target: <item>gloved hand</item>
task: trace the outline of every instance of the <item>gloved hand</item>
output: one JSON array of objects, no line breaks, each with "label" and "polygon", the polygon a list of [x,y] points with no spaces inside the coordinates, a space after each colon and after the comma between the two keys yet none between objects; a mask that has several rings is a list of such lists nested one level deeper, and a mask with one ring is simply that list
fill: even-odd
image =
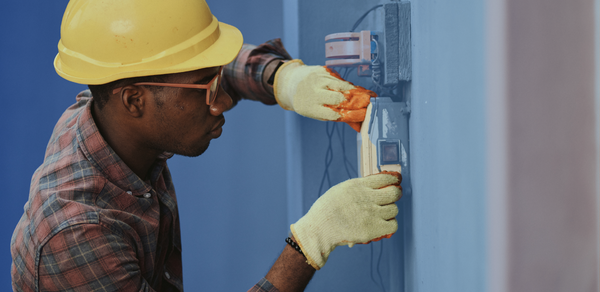
[{"label": "gloved hand", "polygon": [[285,63],[277,70],[274,82],[274,91],[277,102],[284,109],[294,111],[299,114],[313,119],[346,122],[359,132],[360,126],[365,117],[367,107],[371,97],[377,96],[374,92],[353,84],[342,79],[339,74],[323,66],[307,66],[300,60],[296,59]]},{"label": "gloved hand", "polygon": [[304,253],[310,265],[319,270],[326,262],[330,253],[336,246],[347,245],[352,246],[357,243],[366,243],[378,240],[384,237],[390,237],[397,229],[397,222],[395,217],[398,213],[398,207],[394,204],[402,195],[400,186],[401,178],[399,173],[392,174],[377,174],[362,178],[348,180],[331,188],[314,203],[308,213],[291,226],[292,234]]}]

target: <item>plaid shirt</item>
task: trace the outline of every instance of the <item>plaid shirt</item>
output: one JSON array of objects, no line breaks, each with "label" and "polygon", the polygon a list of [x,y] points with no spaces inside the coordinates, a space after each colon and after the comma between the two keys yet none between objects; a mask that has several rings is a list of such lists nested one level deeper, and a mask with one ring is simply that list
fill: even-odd
[{"label": "plaid shirt", "polygon": [[277,104],[274,95],[268,93],[267,89],[263,86],[262,77],[262,72],[267,64],[275,59],[292,59],[283,46],[280,39],[274,39],[263,44],[257,47],[252,45],[244,44],[237,58],[231,63],[224,67],[223,71],[224,77],[222,82],[222,86],[232,98],[235,104],[242,98],[247,99],[256,100],[269,105]]},{"label": "plaid shirt", "polygon": [[[77,95],[77,102],[66,110],[59,120],[49,141],[43,164],[36,170],[32,178],[29,199],[11,240],[12,265],[11,270],[13,290],[20,291],[183,291],[180,228],[176,195],[166,161],[172,154],[164,153],[157,157],[148,180],[142,180],[120,159],[102,137],[91,115],[92,98],[88,90]],[[224,70],[224,82],[228,92],[237,103],[242,97],[273,105],[275,100],[262,85],[262,70],[270,60],[290,58],[279,40],[273,40],[258,47],[245,45],[236,60]],[[265,278],[248,291],[257,292],[278,292]]]}]

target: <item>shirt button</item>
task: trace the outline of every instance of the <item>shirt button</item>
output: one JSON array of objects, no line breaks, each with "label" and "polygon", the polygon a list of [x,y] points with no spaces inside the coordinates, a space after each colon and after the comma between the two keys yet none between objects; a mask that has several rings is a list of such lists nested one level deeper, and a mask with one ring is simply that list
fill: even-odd
[{"label": "shirt button", "polygon": [[132,195],[132,191],[127,191],[127,194]]},{"label": "shirt button", "polygon": [[150,198],[151,196],[151,194],[149,193],[145,193],[143,196],[146,198]]},{"label": "shirt button", "polygon": [[171,277],[169,273],[170,272],[165,272],[165,277],[168,279],[172,278]]}]

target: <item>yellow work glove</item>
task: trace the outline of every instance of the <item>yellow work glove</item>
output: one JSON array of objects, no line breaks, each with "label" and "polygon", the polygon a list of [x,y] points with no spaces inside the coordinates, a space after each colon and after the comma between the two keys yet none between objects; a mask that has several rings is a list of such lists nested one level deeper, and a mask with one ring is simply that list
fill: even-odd
[{"label": "yellow work glove", "polygon": [[357,243],[366,243],[378,240],[384,237],[390,237],[397,229],[397,222],[395,217],[398,213],[398,207],[394,204],[402,195],[400,185],[401,177],[399,173],[392,174],[377,174],[362,178],[348,180],[331,188],[314,203],[308,213],[291,226],[292,234],[306,257],[309,264],[317,270],[324,266],[330,253],[336,246],[347,245],[352,246]]},{"label": "yellow work glove", "polygon": [[277,70],[274,81],[274,94],[279,105],[284,109],[294,111],[299,114],[313,119],[346,122],[359,132],[360,126],[365,117],[367,107],[371,97],[377,96],[374,92],[353,84],[342,79],[339,74],[324,66],[307,66],[300,60],[296,59],[285,63]]}]

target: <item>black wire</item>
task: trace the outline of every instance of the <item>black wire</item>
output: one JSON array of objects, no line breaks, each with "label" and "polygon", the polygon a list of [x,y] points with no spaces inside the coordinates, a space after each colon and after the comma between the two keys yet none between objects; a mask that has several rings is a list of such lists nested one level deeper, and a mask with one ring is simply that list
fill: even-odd
[{"label": "black wire", "polygon": [[[343,161],[345,169],[349,178],[353,178],[357,175],[355,170],[351,167],[353,166],[347,156],[345,145],[345,128],[347,127],[341,127],[341,132],[339,126],[337,129],[337,135],[341,145],[342,149]],[[350,173],[350,169],[352,169],[354,174],[356,174],[354,176]]]},{"label": "black wire", "polygon": [[378,8],[383,6],[383,4],[379,4],[381,5],[377,5],[366,11],[355,23],[350,31],[350,32],[354,32],[354,31],[358,26],[370,12]]},{"label": "black wire", "polygon": [[383,240],[381,240],[380,243],[380,251],[378,259],[377,268],[377,273],[378,273],[381,286],[382,290],[385,292],[386,292],[386,290],[384,286],[384,284],[381,273],[379,269],[381,261],[382,254],[383,252]]},{"label": "black wire", "polygon": [[[319,198],[322,194],[323,186],[326,179],[330,188],[331,186],[331,181],[330,176],[328,171],[329,167],[331,164],[333,159],[332,138],[336,128],[336,123],[334,122],[326,122],[326,131],[328,138],[328,146],[326,151],[325,162],[325,168],[324,172],[319,189],[318,194]],[[330,124],[334,124],[333,125],[330,133],[329,129],[329,126]]]},{"label": "black wire", "polygon": [[347,80],[347,77],[350,71],[351,71],[349,67],[346,67],[343,75],[341,75],[344,80]]},{"label": "black wire", "polygon": [[371,256],[370,267],[370,274],[372,282],[379,286],[379,284],[375,279],[373,274],[374,268],[373,268],[374,250],[374,245],[372,242],[370,245]]},{"label": "black wire", "polygon": [[374,273],[373,260],[374,262],[374,248],[375,242],[370,243],[371,247],[371,251],[370,272],[370,276],[372,281],[385,292],[387,292],[386,291],[382,277],[381,273],[379,269],[381,261],[383,250],[383,240],[378,242],[380,242],[380,248],[376,266],[377,273],[378,275],[379,281],[375,280]]},{"label": "black wire", "polygon": [[[322,194],[323,189],[326,179],[329,187],[331,187],[331,177],[329,173],[329,167],[331,166],[333,159],[333,153],[332,140],[333,136],[336,132],[341,145],[343,160],[345,169],[349,178],[353,178],[358,175],[354,169],[347,155],[345,145],[345,128],[340,129],[337,122],[326,122],[326,132],[328,139],[328,144],[326,152],[325,161],[325,168],[318,192],[319,198]],[[332,125],[331,130],[330,129],[329,125]]]},{"label": "black wire", "polygon": [[348,75],[351,71],[351,68],[347,67],[346,70],[345,70],[343,75],[341,75],[344,80],[347,80]]}]

